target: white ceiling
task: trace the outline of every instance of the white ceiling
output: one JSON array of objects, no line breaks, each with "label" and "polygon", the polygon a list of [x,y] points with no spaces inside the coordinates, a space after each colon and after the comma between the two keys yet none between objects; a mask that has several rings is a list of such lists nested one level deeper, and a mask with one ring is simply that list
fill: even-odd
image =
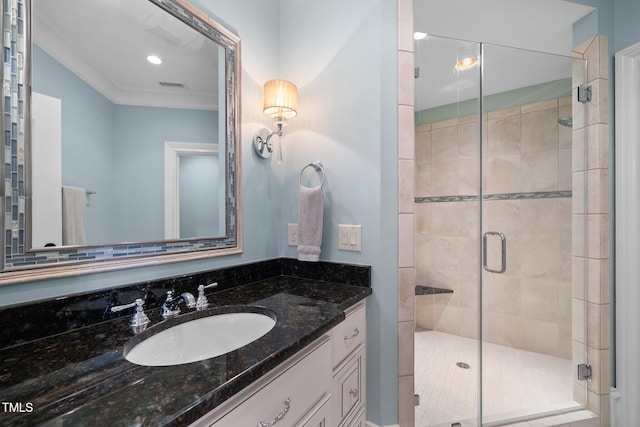
[{"label": "white ceiling", "polygon": [[[33,42],[113,102],[119,104],[204,109],[218,109],[218,45],[147,0],[33,0]],[[157,66],[147,63],[146,57],[151,54],[158,55],[164,62]],[[184,88],[160,86],[160,82],[182,84]]]},{"label": "white ceiling", "polygon": [[571,55],[573,23],[592,12],[593,8],[561,0],[414,0],[414,30],[441,37],[429,37],[415,43],[415,65],[420,68],[420,76],[416,81],[416,110],[435,107],[477,97],[479,92],[479,73],[476,69],[456,74],[453,68],[457,59],[467,56],[465,50],[471,49],[479,54],[479,44],[461,41],[483,42],[489,44],[484,46],[483,94],[490,94],[571,76],[571,59],[564,58]]},{"label": "white ceiling", "polygon": [[[218,101],[218,46],[146,0],[33,0],[33,39],[35,43],[116,104],[216,109]],[[414,29],[432,35],[551,53],[557,55],[571,55],[573,23],[591,12],[593,8],[561,0],[414,0]],[[453,66],[464,43],[431,37],[416,44],[415,65],[421,68],[420,78],[416,80],[416,109],[423,109],[476,97],[478,92],[477,71],[453,74]],[[486,46],[483,93],[488,94],[571,76],[570,61],[550,55],[535,55],[513,49]],[[146,63],[146,56],[152,53],[159,55],[164,61],[160,67]],[[162,88],[161,82],[185,84],[186,89]]]}]

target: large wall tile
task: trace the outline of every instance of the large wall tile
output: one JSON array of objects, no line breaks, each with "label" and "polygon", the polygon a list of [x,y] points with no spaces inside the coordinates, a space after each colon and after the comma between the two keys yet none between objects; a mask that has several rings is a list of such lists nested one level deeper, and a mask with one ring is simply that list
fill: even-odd
[{"label": "large wall tile", "polygon": [[490,117],[487,124],[488,128],[488,156],[497,156],[517,154],[521,153],[521,118],[519,114],[493,119]]},{"label": "large wall tile", "polygon": [[557,324],[559,320],[559,285],[557,281],[551,281],[524,279],[522,282],[521,305],[522,303],[522,314],[526,321],[533,320],[537,320]]},{"label": "large wall tile", "polygon": [[485,164],[485,172],[483,180],[484,193],[489,194],[516,193],[521,192],[521,156],[519,154],[491,156]]},{"label": "large wall tile", "polygon": [[432,143],[432,161],[435,162],[458,160],[458,135],[457,126],[449,127],[432,129],[431,133]]},{"label": "large wall tile", "polygon": [[557,150],[543,151],[523,153],[521,157],[521,191],[526,192],[531,192],[552,191],[559,190],[558,185],[558,179],[559,175],[558,166],[558,160],[559,154]]},{"label": "large wall tile", "polygon": [[483,339],[493,343],[523,349],[523,330],[525,327],[520,317],[515,316],[511,316],[488,312],[483,314]]},{"label": "large wall tile", "polygon": [[458,191],[458,164],[457,160],[452,160],[450,161],[432,162],[431,185],[431,195],[434,196],[455,195]]},{"label": "large wall tile", "polygon": [[558,353],[558,339],[559,333],[558,324],[554,322],[548,322],[536,320],[529,320],[523,330],[523,349],[538,353],[553,355]]},{"label": "large wall tile", "polygon": [[554,108],[526,113],[523,113],[521,117],[521,153],[541,152],[544,151],[557,150],[559,146],[558,112],[557,108]]},{"label": "large wall tile", "polygon": [[489,275],[484,275],[483,284],[483,311],[512,316],[522,316],[522,307],[521,303],[522,299],[521,278],[508,277],[497,275]]}]

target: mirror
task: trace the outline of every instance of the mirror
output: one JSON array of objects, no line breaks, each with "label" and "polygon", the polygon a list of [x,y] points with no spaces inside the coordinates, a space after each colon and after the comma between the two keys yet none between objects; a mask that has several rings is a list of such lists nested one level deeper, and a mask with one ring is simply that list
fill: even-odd
[{"label": "mirror", "polygon": [[0,284],[12,272],[46,268],[63,267],[58,274],[74,274],[131,265],[222,255],[241,251],[240,236],[238,130],[240,39],[185,0],[18,0],[15,9],[4,11],[4,101],[3,105],[5,137],[4,262]]}]

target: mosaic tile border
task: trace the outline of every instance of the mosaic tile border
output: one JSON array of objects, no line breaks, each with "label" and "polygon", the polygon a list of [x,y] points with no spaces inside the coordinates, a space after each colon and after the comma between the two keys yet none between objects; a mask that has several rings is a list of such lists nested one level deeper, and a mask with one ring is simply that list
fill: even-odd
[{"label": "mosaic tile border", "polygon": [[226,155],[226,165],[233,178],[226,181],[227,196],[226,200],[227,226],[225,237],[176,241],[166,241],[90,247],[66,248],[28,252],[28,222],[27,214],[29,202],[28,185],[28,152],[25,148],[27,139],[25,125],[28,120],[28,112],[23,107],[29,103],[30,81],[28,59],[30,55],[29,5],[28,0],[2,0],[0,14],[2,18],[3,56],[2,80],[3,84],[3,101],[0,107],[3,120],[4,138],[4,150],[0,151],[0,165],[5,181],[1,191],[4,232],[1,237],[4,250],[3,271],[94,261],[106,261],[126,258],[233,248],[238,246],[237,214],[238,208],[238,160],[236,156],[238,140],[237,129],[235,125],[239,112],[238,92],[228,89],[239,86],[239,42],[220,33],[213,27],[189,11],[168,0],[151,0],[157,5],[225,48],[227,85],[226,108],[230,113],[226,124],[228,144]]},{"label": "mosaic tile border", "polygon": [[[537,199],[562,198],[568,198],[572,197],[572,193],[571,189],[566,191],[533,192],[517,193],[510,193],[482,195],[482,200],[514,200]],[[461,195],[459,196],[447,196],[425,197],[416,197],[414,201],[417,203],[433,203],[450,202],[473,201],[479,201],[479,195]]]}]

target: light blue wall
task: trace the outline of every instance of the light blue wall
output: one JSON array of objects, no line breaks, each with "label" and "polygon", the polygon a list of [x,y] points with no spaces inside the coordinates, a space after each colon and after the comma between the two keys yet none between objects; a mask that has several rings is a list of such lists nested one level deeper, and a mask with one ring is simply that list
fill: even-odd
[{"label": "light blue wall", "polygon": [[616,52],[634,44],[640,42],[640,1],[636,0],[615,0],[615,42],[614,44]]},{"label": "light blue wall", "polygon": [[115,189],[114,194],[114,232],[115,241],[148,241],[160,239],[164,234],[164,142],[169,141],[176,142],[217,143],[217,112],[213,111],[125,106],[117,106],[115,117],[116,128],[115,141],[116,162],[112,177]]},{"label": "light blue wall", "polygon": [[[284,160],[282,164],[271,161],[272,168],[282,177],[282,210],[279,227],[283,236],[288,222],[297,223],[299,172],[308,162],[320,160],[326,171],[324,225],[321,259],[372,265],[374,295],[368,298],[367,350],[367,419],[379,425],[397,424],[397,304],[397,75],[397,14],[395,1],[373,0],[354,0],[347,2],[339,0],[281,0],[281,71],[279,77],[292,81],[299,86],[298,116],[290,121],[282,139]],[[337,224],[362,224],[362,252],[337,251]],[[296,257],[296,250],[281,240],[281,253],[289,257]],[[308,186],[317,182],[310,167],[303,177]]]},{"label": "light blue wall", "polygon": [[603,34],[609,37],[609,44],[611,56],[618,51],[630,46],[640,41],[640,27],[638,23],[640,20],[640,3],[636,0],[572,0],[572,2],[591,6],[598,9],[590,16],[586,17],[574,27],[574,43],[578,44],[590,37],[599,34]]}]

